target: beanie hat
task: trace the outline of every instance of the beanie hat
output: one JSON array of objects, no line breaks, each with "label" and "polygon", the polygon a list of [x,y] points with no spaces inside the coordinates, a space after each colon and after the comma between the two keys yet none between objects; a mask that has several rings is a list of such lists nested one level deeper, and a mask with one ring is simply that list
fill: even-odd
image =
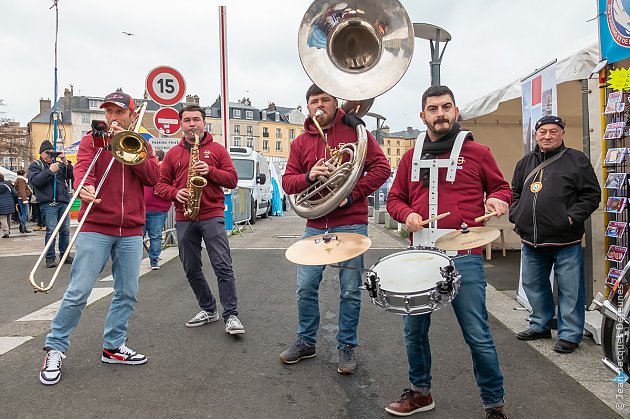
[{"label": "beanie hat", "polygon": [[560,118],[556,116],[552,115],[546,115],[548,116],[544,116],[540,119],[538,121],[535,126],[535,131],[536,131],[543,125],[550,124],[554,124],[558,126],[563,129],[565,128],[565,124],[563,120]]},{"label": "beanie hat", "polygon": [[52,144],[49,140],[45,140],[41,143],[39,151],[40,154],[48,150],[52,150],[53,149],[53,145]]}]

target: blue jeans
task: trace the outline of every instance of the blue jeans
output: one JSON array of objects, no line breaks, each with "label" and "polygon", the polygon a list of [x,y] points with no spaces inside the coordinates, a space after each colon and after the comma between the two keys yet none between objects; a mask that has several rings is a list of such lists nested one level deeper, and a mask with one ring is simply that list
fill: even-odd
[{"label": "blue jeans", "polygon": [[163,229],[168,212],[151,212],[147,211],[146,216],[145,233],[149,238],[149,247],[148,252],[150,261],[157,262],[162,250],[162,235]]},{"label": "blue jeans", "polygon": [[[486,285],[482,256],[473,254],[454,260],[455,265],[461,276],[460,288],[456,297],[452,302],[453,308],[464,338],[471,351],[475,378],[485,407],[494,407],[503,405],[504,390],[503,385],[503,376],[500,370],[498,357],[488,324],[488,316],[486,308]],[[429,331],[431,320],[430,313],[425,315],[403,316],[404,335],[409,366],[409,379],[413,389],[419,391],[431,389],[431,352],[429,340]]]},{"label": "blue jeans", "polygon": [[125,237],[111,236],[90,232],[80,232],[76,241],[76,251],[70,274],[70,282],[51,325],[51,331],[46,338],[46,347],[64,352],[69,348],[69,336],[78,325],[83,309],[100,273],[106,265],[108,259],[112,257],[112,272],[114,283],[114,293],[104,327],[104,348],[113,349],[120,347],[126,340],[128,321],[137,302],[139,272],[143,251],[141,236],[129,236]]},{"label": "blue jeans", "polygon": [[559,247],[533,247],[523,243],[521,252],[522,285],[532,309],[530,320],[530,328],[538,333],[549,329],[548,323],[553,319],[555,308],[553,293],[550,281],[550,274],[553,266],[555,280],[558,290],[558,338],[575,343],[580,343],[582,338],[585,320],[585,292],[582,250],[581,244]]},{"label": "blue jeans", "polygon": [[[318,291],[325,265],[315,266],[297,265],[297,291],[298,323],[297,336],[310,343],[316,343],[316,336],[319,325],[320,317]],[[337,348],[347,345],[354,347],[358,345],[357,330],[360,312],[362,272],[358,270],[339,269],[340,297],[337,340]],[[346,232],[355,233],[367,236],[367,224],[356,224],[336,227],[328,229],[329,233]],[[337,265],[359,268],[363,268],[363,254],[347,261],[341,262]],[[302,238],[325,233],[327,230],[306,227]]]},{"label": "blue jeans", "polygon": [[23,224],[25,228],[28,220],[29,210],[29,205],[28,203],[24,204],[20,199],[18,202],[20,214],[20,218],[21,224]]},{"label": "blue jeans", "polygon": [[[67,203],[63,203],[59,202],[57,206],[51,206],[49,202],[40,204],[40,209],[46,226],[45,243],[48,243],[56,226],[67,207]],[[70,219],[68,215],[64,221],[58,234],[59,238],[59,252],[60,256],[63,255],[68,247],[70,234]],[[55,259],[55,238],[53,237],[53,242],[46,254],[46,259]]]}]

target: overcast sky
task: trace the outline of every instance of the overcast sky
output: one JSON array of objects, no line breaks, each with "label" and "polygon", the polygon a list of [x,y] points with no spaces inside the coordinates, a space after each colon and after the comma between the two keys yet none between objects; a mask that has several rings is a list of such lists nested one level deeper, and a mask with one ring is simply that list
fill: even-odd
[{"label": "overcast sky", "polygon": [[[168,65],[180,71],[186,80],[186,93],[199,95],[202,105],[210,105],[220,93],[218,22],[218,5],[227,5],[229,62],[229,99],[234,102],[245,96],[250,98],[253,106],[263,108],[271,101],[286,107],[305,106],[304,92],[311,83],[301,65],[297,50],[297,33],[300,22],[311,1],[305,0],[270,1],[242,0],[108,0],[59,0],[58,69],[59,96],[72,83],[75,95],[103,96],[119,87],[137,98],[142,97],[147,73],[158,65]],[[453,37],[446,49],[441,68],[442,83],[452,88],[459,106],[526,75],[556,58],[563,58],[597,37],[597,28],[596,13],[596,0],[401,0],[412,22],[432,23],[446,29]],[[53,98],[55,17],[52,0],[2,0],[0,19],[0,97],[5,104],[0,111],[24,125],[39,113],[39,98]],[[430,84],[430,41],[416,39],[413,60],[402,80],[391,90],[377,98],[372,111],[385,116],[392,131],[402,130],[409,126],[422,127],[419,115],[421,94]],[[374,120],[367,117],[368,127],[375,128]],[[127,37],[123,31],[135,34]]]}]

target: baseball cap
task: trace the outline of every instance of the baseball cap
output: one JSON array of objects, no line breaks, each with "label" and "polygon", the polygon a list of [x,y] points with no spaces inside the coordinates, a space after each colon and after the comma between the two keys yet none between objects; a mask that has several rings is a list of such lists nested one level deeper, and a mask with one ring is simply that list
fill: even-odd
[{"label": "baseball cap", "polygon": [[107,95],[104,100],[104,101],[100,106],[100,108],[104,108],[108,103],[118,106],[124,109],[129,109],[133,111],[135,110],[135,103],[133,99],[127,94],[121,91],[117,91]]},{"label": "baseball cap", "polygon": [[538,120],[538,121],[535,125],[535,131],[536,131],[543,125],[550,124],[554,124],[558,126],[563,129],[565,128],[565,124],[563,120],[559,117],[552,115],[547,115]]}]

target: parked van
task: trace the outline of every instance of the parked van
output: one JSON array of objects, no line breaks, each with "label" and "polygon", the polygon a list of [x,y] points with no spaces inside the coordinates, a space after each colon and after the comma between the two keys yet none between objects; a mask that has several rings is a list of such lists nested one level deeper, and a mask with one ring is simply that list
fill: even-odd
[{"label": "parked van", "polygon": [[269,164],[266,157],[248,147],[230,147],[229,152],[238,175],[238,186],[244,188],[248,188],[252,191],[250,224],[255,224],[257,215],[267,219],[271,210],[272,188],[271,184]]}]

